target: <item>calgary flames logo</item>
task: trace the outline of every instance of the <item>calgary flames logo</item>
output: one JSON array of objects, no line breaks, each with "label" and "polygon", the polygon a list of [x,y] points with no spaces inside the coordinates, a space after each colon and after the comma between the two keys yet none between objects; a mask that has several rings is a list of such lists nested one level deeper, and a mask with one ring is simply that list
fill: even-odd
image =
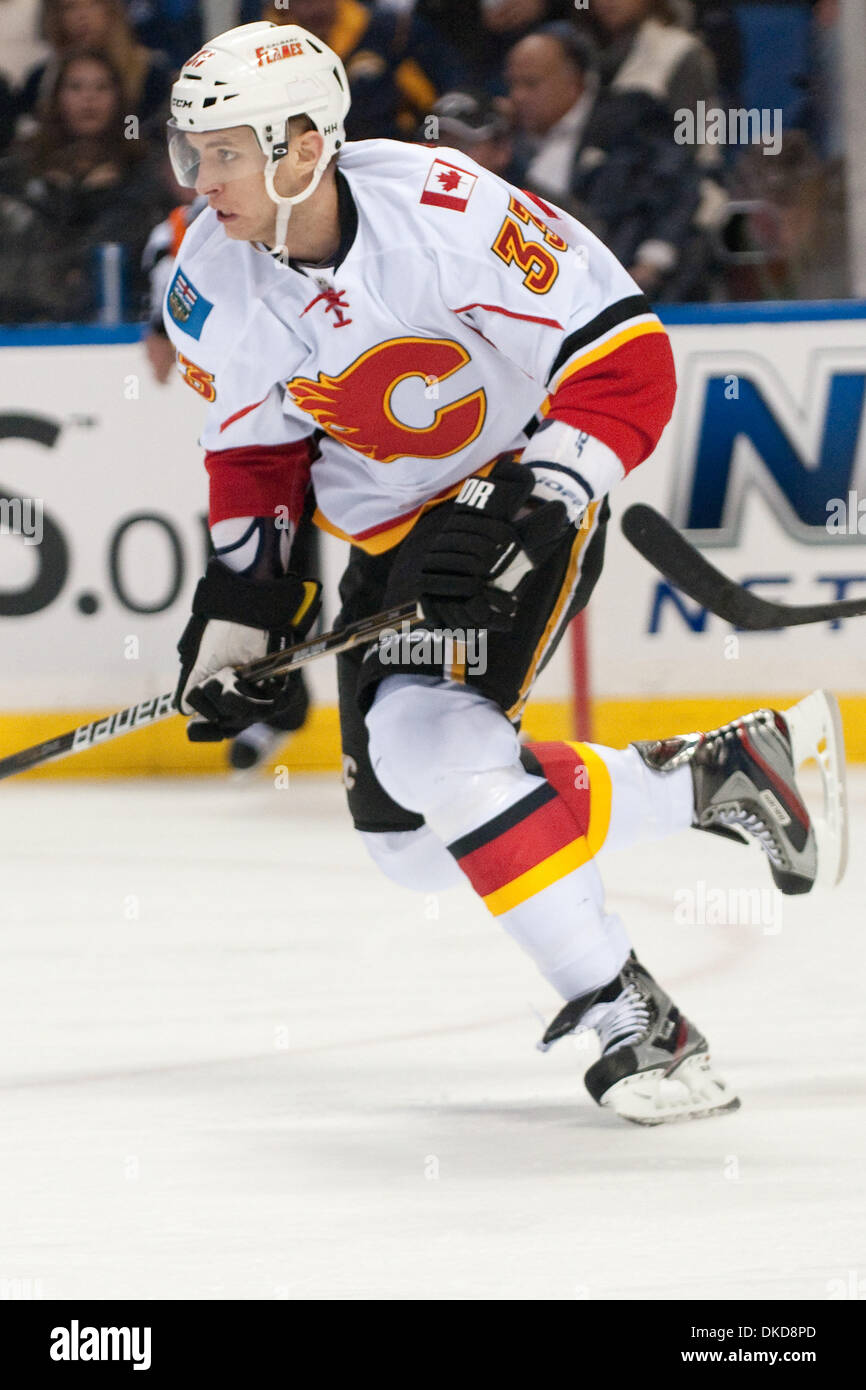
[{"label": "calgary flames logo", "polygon": [[398,384],[412,377],[420,377],[428,388],[443,382],[471,361],[469,353],[455,341],[411,337],[391,340],[368,350],[336,378],[320,372],[316,382],[299,376],[287,383],[287,389],[298,406],[315,418],[320,427],[337,440],[378,463],[389,463],[406,455],[439,459],[462,451],[480,434],[486,415],[486,395],[480,388],[452,403],[436,409],[431,425],[419,428],[408,425],[397,419],[390,405]]},{"label": "calgary flames logo", "polygon": [[213,402],[216,398],[216,392],[214,384],[214,374],[205,371],[178,351],[177,356],[177,365],[185,382],[208,402]]}]

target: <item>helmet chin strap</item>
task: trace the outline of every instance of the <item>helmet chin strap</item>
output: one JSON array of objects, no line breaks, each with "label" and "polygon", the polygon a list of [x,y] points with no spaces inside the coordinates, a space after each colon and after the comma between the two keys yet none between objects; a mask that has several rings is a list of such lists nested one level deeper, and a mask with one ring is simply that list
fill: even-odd
[{"label": "helmet chin strap", "polygon": [[277,208],[275,228],[275,243],[272,250],[283,256],[288,257],[286,238],[288,226],[294,206],[304,202],[315,192],[330,161],[323,156],[316,168],[307,187],[297,194],[289,197],[280,194],[276,191],[274,183],[278,162],[269,160],[265,169],[265,184],[268,195]]}]

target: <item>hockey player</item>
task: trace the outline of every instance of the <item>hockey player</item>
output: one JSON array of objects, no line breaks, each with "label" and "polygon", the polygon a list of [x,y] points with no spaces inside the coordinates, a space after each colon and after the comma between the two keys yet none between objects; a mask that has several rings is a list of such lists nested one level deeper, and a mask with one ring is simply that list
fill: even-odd
[{"label": "hockey player", "polygon": [[[176,258],[187,229],[208,204],[205,197],[197,196],[175,207],[167,218],[151,232],[142,257],[142,267],[149,280],[149,321],[144,346],[154,377],[161,384],[167,384],[176,366],[176,348],[166,333],[162,309],[169,283],[173,277]],[[229,742],[228,763],[236,772],[247,772],[260,766],[273,755],[286,736],[301,729],[308,718],[310,703],[309,691],[303,670],[292,673],[282,693],[281,709],[270,718],[246,726]],[[314,577],[319,572],[318,537],[310,517],[306,513],[299,524],[293,548],[293,564]]]},{"label": "hockey player", "polygon": [[[782,891],[808,891],[825,856],[795,783],[795,757],[821,739],[829,789],[837,789],[838,737],[832,702],[817,694],[786,715],[761,710],[713,732],[612,749],[576,744],[519,745],[517,729],[533,683],[574,614],[586,604],[601,569],[609,490],[652,453],[672,410],[676,383],[668,338],[644,296],[611,254],[575,220],[506,184],[457,152],[376,140],[344,144],[347,84],[337,56],[299,27],[257,24],[221,34],[187,62],[173,90],[170,148],[176,175],[210,203],[185,236],[166,299],[165,320],[185,379],[212,402],[204,434],[215,557],[199,585],[183,639],[178,697],[192,739],[226,737],[280,709],[282,691],[244,685],[231,668],[307,631],[318,589],[293,572],[291,542],[311,476],[319,526],[352,542],[351,557],[341,583],[344,624],[406,599],[421,600],[424,627],[339,659],[340,712],[349,809],[373,859],[394,881],[428,892],[467,881],[562,996],[565,1006],[545,1034],[544,1046],[578,1028],[596,1028],[603,1052],[585,1078],[592,1097],[632,1121],[651,1123],[730,1111],[739,1101],[711,1064],[706,1040],[635,957],[623,921],[606,911],[596,859],[603,850],[693,826],[758,842]],[[827,842],[825,873],[842,866],[841,832]]]}]

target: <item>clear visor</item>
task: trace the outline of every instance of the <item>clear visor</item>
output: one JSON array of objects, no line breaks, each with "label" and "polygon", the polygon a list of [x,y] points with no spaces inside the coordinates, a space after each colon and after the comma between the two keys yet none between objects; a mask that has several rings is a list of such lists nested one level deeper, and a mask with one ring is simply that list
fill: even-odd
[{"label": "clear visor", "polygon": [[254,129],[247,126],[240,126],[214,131],[193,134],[179,129],[171,120],[168,124],[168,149],[174,175],[180,186],[202,190],[208,187],[218,186],[230,180],[264,173],[268,159],[259,145]]}]

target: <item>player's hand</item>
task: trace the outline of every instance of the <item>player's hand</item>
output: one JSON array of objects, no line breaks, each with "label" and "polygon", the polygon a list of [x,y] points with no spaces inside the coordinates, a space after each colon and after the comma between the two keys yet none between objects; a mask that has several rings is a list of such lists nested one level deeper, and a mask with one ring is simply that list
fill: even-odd
[{"label": "player's hand", "polygon": [[178,644],[182,668],[175,699],[182,714],[197,713],[186,727],[190,741],[216,741],[234,736],[249,725],[281,714],[292,696],[286,676],[255,685],[238,677],[234,668],[290,645],[307,634],[319,610],[321,585],[289,575],[267,581],[256,581],[234,572],[217,559],[212,559],[195,592],[192,616]]},{"label": "player's hand", "polygon": [[453,629],[484,628],[494,631],[507,631],[515,617],[520,586],[528,574],[552,554],[570,525],[566,509],[561,501],[533,501],[532,495],[536,479],[531,469],[509,459],[502,459],[486,478],[474,476],[466,480],[442,528],[430,545],[422,568],[420,601],[425,620],[436,627]]}]

